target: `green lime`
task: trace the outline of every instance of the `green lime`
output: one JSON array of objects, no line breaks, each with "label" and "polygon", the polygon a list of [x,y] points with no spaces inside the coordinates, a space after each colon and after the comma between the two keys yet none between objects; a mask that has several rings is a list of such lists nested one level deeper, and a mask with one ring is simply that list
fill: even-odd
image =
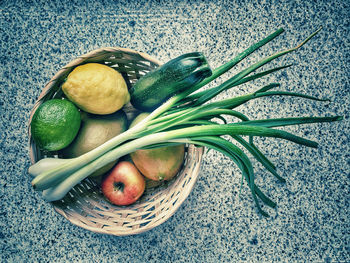
[{"label": "green lime", "polygon": [[81,120],[80,113],[75,105],[70,101],[63,99],[52,99],[41,104],[35,112],[31,122],[31,134],[35,142],[40,149],[51,151],[54,151],[62,149],[71,143],[79,131]]}]

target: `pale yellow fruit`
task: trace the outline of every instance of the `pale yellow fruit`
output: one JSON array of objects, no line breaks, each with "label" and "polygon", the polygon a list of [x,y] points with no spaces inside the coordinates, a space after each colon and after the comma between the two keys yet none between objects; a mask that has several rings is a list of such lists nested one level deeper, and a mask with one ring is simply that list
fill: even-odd
[{"label": "pale yellow fruit", "polygon": [[69,74],[66,82],[62,85],[62,89],[65,95],[81,109],[87,112],[95,114],[110,114],[115,112],[123,107],[131,99],[124,79],[121,74],[114,69],[105,65],[94,63],[88,63],[77,67]]}]

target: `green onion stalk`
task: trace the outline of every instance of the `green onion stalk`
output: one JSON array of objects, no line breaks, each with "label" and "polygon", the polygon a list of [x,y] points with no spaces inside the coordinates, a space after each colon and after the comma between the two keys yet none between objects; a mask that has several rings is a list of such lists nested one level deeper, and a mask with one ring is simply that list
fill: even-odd
[{"label": "green onion stalk", "polygon": [[[314,148],[318,147],[318,143],[276,128],[291,125],[338,121],[343,118],[339,116],[323,117],[307,117],[252,120],[240,112],[234,109],[251,100],[263,97],[280,96],[290,96],[319,101],[328,101],[328,99],[320,98],[294,92],[275,90],[280,87],[280,83],[271,83],[252,93],[240,96],[215,101],[211,100],[224,91],[245,83],[258,79],[291,66],[287,65],[277,67],[256,73],[259,68],[280,57],[297,50],[318,33],[321,27],[298,45],[293,48],[281,51],[266,57],[246,68],[216,87],[199,90],[204,86],[228,71],[252,53],[280,35],[285,30],[279,29],[267,37],[243,51],[230,61],[213,70],[211,76],[175,95],[162,104],[136,125],[89,152],[78,157],[70,159],[45,158],[30,166],[29,173],[33,176],[32,185],[35,190],[42,191],[44,199],[48,201],[54,201],[62,199],[72,188],[98,169],[119,158],[140,149],[156,147],[177,143],[192,144],[217,151],[229,157],[239,168],[248,185],[257,208],[262,215],[268,216],[267,212],[263,210],[260,202],[269,207],[275,207],[276,203],[264,194],[254,182],[255,175],[252,163],[245,150],[260,163],[274,176],[281,181],[286,181],[277,172],[275,165],[266,157],[254,143],[253,137],[270,137],[284,139],[302,145]],[[232,116],[234,120],[228,124],[225,116]],[[234,145],[233,141],[239,143]]]}]

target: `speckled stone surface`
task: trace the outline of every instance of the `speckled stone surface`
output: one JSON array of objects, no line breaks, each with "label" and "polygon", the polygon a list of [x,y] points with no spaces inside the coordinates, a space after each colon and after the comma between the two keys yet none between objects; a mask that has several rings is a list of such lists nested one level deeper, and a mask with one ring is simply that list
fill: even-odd
[{"label": "speckled stone surface", "polygon": [[[0,262],[259,262],[350,262],[349,245],[349,170],[349,107],[350,100],[349,65],[349,1],[257,1],[242,3],[231,1],[168,1],[172,3],[153,1],[4,1],[0,1],[0,105],[1,116],[0,129]],[[127,237],[117,237],[98,234],[76,227],[59,215],[32,190],[27,169],[29,165],[27,126],[30,111],[43,86],[59,69],[75,57],[100,47],[111,46],[125,47],[145,52],[164,62],[186,52],[203,50],[213,68],[220,65],[248,46],[280,27],[285,28],[285,33],[238,65],[239,69],[281,48],[291,47],[322,24],[323,30],[314,39],[297,52],[276,61],[275,65],[294,63],[292,68],[259,81],[232,90],[220,96],[232,96],[256,89],[271,82],[280,82],[283,90],[295,91],[331,99],[331,103],[326,103],[278,97],[255,100],[238,109],[253,118],[268,118],[284,116],[304,116],[345,115],[343,122],[290,127],[285,130],[319,141],[320,147],[315,150],[280,140],[260,139],[257,143],[277,166],[279,173],[287,178],[286,184],[279,183],[258,164],[254,162],[257,184],[279,204],[277,210],[269,210],[271,217],[265,218],[259,215],[245,183],[239,195],[241,173],[230,160],[213,151],[206,154],[199,179],[191,194],[174,216],[157,228],[139,235]],[[232,72],[217,82],[229,77]]]}]

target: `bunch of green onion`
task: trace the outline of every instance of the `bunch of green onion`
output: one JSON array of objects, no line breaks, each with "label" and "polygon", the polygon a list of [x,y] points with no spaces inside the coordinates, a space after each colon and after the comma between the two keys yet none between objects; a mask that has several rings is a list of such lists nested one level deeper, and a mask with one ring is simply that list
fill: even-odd
[{"label": "bunch of green onion", "polygon": [[[92,173],[110,162],[139,149],[157,147],[172,144],[183,143],[206,147],[217,151],[229,157],[240,169],[250,189],[253,199],[262,215],[268,216],[267,212],[262,209],[260,202],[272,208],[277,205],[261,191],[254,182],[255,177],[252,164],[248,156],[244,151],[245,149],[270,172],[281,181],[285,181],[277,172],[275,167],[271,162],[256,146],[252,139],[257,136],[281,138],[306,146],[316,148],[318,143],[275,128],[290,125],[337,121],[343,119],[339,116],[327,117],[310,117],[251,120],[235,108],[253,99],[270,96],[291,96],[320,101],[327,101],[327,99],[321,99],[298,93],[272,90],[279,87],[279,83],[272,83],[252,93],[222,100],[212,101],[214,97],[226,90],[286,68],[292,65],[281,66],[257,73],[255,71],[273,60],[296,50],[302,46],[320,31],[320,29],[310,35],[296,47],[279,52],[264,58],[236,74],[218,86],[197,91],[232,68],[253,52],[281,34],[285,30],[279,29],[264,39],[250,47],[225,64],[213,70],[213,74],[196,85],[170,98],[155,110],[146,118],[135,126],[93,150],[74,159],[44,158],[30,167],[28,172],[35,177],[31,183],[35,190],[43,191],[43,197],[48,201],[53,201],[61,199],[76,185]],[[223,116],[233,116],[237,121],[228,124]],[[232,143],[227,136],[239,143],[237,144]]]}]

